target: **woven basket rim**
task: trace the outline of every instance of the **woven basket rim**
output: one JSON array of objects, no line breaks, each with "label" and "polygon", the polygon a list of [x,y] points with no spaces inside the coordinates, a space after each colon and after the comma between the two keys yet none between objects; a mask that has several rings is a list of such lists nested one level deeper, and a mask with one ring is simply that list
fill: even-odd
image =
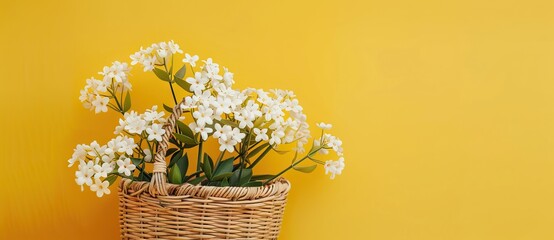
[{"label": "woven basket rim", "polygon": [[[213,198],[217,198],[233,200],[252,200],[277,196],[279,195],[288,194],[291,187],[290,182],[284,178],[281,177],[274,180],[269,184],[257,187],[237,187],[233,186],[227,187],[194,185],[187,183],[181,185],[169,183],[166,183],[166,186],[168,194],[167,196],[156,196],[159,197],[165,197],[169,198],[174,197],[186,197],[202,199]],[[145,194],[150,195],[148,188],[151,183],[146,181],[133,181],[129,179],[122,179],[119,185],[119,189],[122,194],[130,195],[133,196]]]}]

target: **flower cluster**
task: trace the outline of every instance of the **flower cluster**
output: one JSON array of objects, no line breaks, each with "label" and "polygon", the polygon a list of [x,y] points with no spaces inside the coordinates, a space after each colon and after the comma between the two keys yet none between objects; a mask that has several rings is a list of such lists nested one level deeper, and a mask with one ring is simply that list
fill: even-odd
[{"label": "flower cluster", "polygon": [[139,62],[143,67],[144,72],[149,71],[154,69],[156,65],[160,66],[169,61],[172,55],[178,53],[183,53],[178,44],[176,44],[172,41],[167,42],[155,43],[145,49],[141,47],[139,51],[130,56],[131,60],[132,60],[131,65],[135,65]]},{"label": "flower cluster", "polygon": [[102,80],[96,79],[92,77],[86,80],[86,84],[83,90],[81,90],[79,99],[83,104],[85,108],[92,110],[94,109],[95,113],[106,112],[108,111],[108,107],[110,107],[118,111],[119,111],[123,108],[118,102],[117,104],[120,109],[115,109],[117,106],[109,104],[111,98],[115,98],[115,94],[131,90],[132,85],[128,80],[128,76],[130,69],[127,63],[122,63],[118,61],[114,61],[111,66],[105,66],[99,74],[103,76]]},{"label": "flower cluster", "polygon": [[[184,65],[173,73],[175,55],[184,52],[173,41],[157,43],[130,56],[132,65],[142,64],[144,71],[153,71],[158,78],[169,83],[175,104],[189,116],[178,116],[177,127],[168,141],[174,145],[165,155],[171,159],[168,165],[168,179],[170,183],[207,184],[217,186],[260,186],[269,182],[291,169],[303,172],[311,172],[319,165],[323,165],[325,172],[332,179],[341,174],[345,166],[341,139],[325,132],[332,128],[332,124],[320,123],[316,124],[321,130],[321,136],[313,141],[306,115],[296,96],[292,91],[276,89],[268,90],[250,88],[239,90],[234,89],[234,74],[209,58],[201,61],[201,66],[197,66],[199,56],[186,53],[182,61]],[[108,106],[123,115],[114,131],[117,136],[102,147],[96,141],[88,145],[77,145],[68,166],[79,163],[75,181],[82,188],[86,185],[99,196],[110,193],[108,187],[117,177],[128,178],[139,181],[149,181],[152,175],[146,169],[146,164],[151,162],[167,130],[165,114],[155,106],[141,114],[130,109],[130,84],[127,79],[129,69],[125,63],[116,62],[110,67],[106,67],[99,73],[105,77],[101,80],[89,79],[81,95],[81,101],[85,103],[85,107],[100,112],[106,112]],[[279,173],[272,175],[253,175],[252,170],[271,151],[283,154],[291,150],[295,153],[291,165]],[[189,162],[187,153],[194,147],[198,147],[197,170],[191,174],[187,173]],[[204,153],[202,144],[215,144],[220,151],[214,163],[208,153]],[[173,83],[190,93],[179,104],[173,88]],[[339,160],[320,161],[317,156],[329,154],[332,150]],[[171,113],[174,109],[164,105],[165,110]],[[307,162],[313,162],[311,166],[300,166]],[[226,153],[235,156],[223,158]],[[192,71],[186,76],[187,67]],[[125,99],[122,92],[127,92]],[[115,103],[109,103],[112,98]]]},{"label": "flower cluster", "polygon": [[[72,156],[68,161],[70,167],[78,163],[78,169],[75,173],[76,181],[83,191],[85,185],[89,186],[92,191],[95,191],[98,197],[111,193],[107,187],[115,180],[115,177],[110,178],[107,176],[117,173],[122,173],[130,176],[135,167],[130,161],[130,157],[138,146],[133,139],[125,136],[119,136],[107,142],[108,144],[100,146],[95,140],[88,145],[84,144],[77,145]],[[116,165],[120,167],[114,173]]]}]

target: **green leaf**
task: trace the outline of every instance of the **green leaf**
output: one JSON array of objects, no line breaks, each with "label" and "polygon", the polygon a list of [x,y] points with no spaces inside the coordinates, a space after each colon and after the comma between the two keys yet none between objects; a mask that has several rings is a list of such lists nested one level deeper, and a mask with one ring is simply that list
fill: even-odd
[{"label": "green leaf", "polygon": [[250,169],[244,168],[246,169],[242,169],[242,173],[240,179],[239,178],[240,169],[235,170],[229,180],[230,185],[235,186],[240,186],[245,183],[249,182],[252,175],[252,169]]},{"label": "green leaf", "polygon": [[170,168],[169,177],[169,182],[175,184],[182,184],[182,179],[181,170],[180,170],[178,165],[176,164],[175,164]]},{"label": "green leaf", "polygon": [[204,155],[204,161],[202,167],[202,169],[207,178],[211,181],[212,181],[212,176],[213,162],[210,156],[206,153]]},{"label": "green leaf", "polygon": [[151,173],[147,173],[143,170],[144,171],[141,171],[138,177],[138,180],[141,181],[150,181],[152,177],[152,174]]},{"label": "green leaf", "polygon": [[182,133],[186,136],[192,139],[195,139],[194,134],[192,130],[189,126],[182,122],[178,120],[177,119],[177,124]]},{"label": "green leaf", "polygon": [[180,141],[186,144],[192,145],[196,145],[198,144],[195,139],[193,139],[185,135],[177,133],[174,133],[175,138]]},{"label": "green leaf", "polygon": [[221,185],[219,186],[224,187],[230,186],[228,179],[229,178],[225,178],[221,181]]},{"label": "green leaf", "polygon": [[253,181],[260,180],[264,180],[272,178],[275,175],[254,175],[256,176],[252,176],[251,180]]},{"label": "green leaf", "polygon": [[138,165],[142,164],[143,160],[144,159],[138,158],[130,158],[132,162],[135,166],[140,166]]},{"label": "green leaf", "polygon": [[183,79],[186,73],[186,64],[185,64],[176,72],[175,77],[176,78]]},{"label": "green leaf", "polygon": [[232,173],[233,169],[233,165],[234,157],[230,157],[232,158],[229,158],[220,162],[216,170],[215,170],[213,175],[216,176],[227,173]]},{"label": "green leaf", "polygon": [[314,171],[316,169],[317,165],[315,164],[310,166],[296,167],[296,166],[292,168],[294,169],[301,172],[305,173],[309,173]]},{"label": "green leaf", "polygon": [[106,179],[105,177],[105,181],[108,181],[110,186],[115,182],[118,176],[119,175],[113,174],[111,175],[109,175]]},{"label": "green leaf", "polygon": [[248,153],[247,158],[248,159],[254,156],[260,152],[262,150],[269,145],[269,143],[266,143],[262,144],[263,145],[257,147],[253,150]]},{"label": "green leaf", "polygon": [[182,156],[183,152],[180,150],[179,150],[175,152],[171,158],[170,162],[168,166],[170,169]]},{"label": "green leaf", "polygon": [[170,107],[164,104],[163,105],[163,106],[166,111],[170,113],[173,113],[173,108]]},{"label": "green leaf", "polygon": [[225,119],[220,119],[222,120],[216,120],[219,122],[223,125],[228,125],[234,127],[239,127],[238,123]]},{"label": "green leaf", "polygon": [[172,55],[172,60],[171,61],[172,63],[170,67],[168,75],[170,75],[170,77],[173,73],[173,68],[174,64],[173,63],[173,59],[174,55]]},{"label": "green leaf", "polygon": [[200,177],[193,179],[188,182],[189,183],[193,185],[196,185],[205,180],[206,178],[207,177],[204,176]]},{"label": "green leaf", "polygon": [[277,150],[276,148],[272,147],[273,150],[279,154],[285,154],[289,152],[291,151],[289,151]]},{"label": "green leaf", "polygon": [[167,150],[166,153],[166,157],[172,154],[178,150],[177,148],[171,148]]},{"label": "green leaf", "polygon": [[176,165],[179,167],[180,173],[183,179],[181,179],[181,183],[183,182],[184,178],[185,176],[186,178],[186,173],[188,169],[189,162],[187,153],[185,153],[185,155],[180,158],[175,165]]},{"label": "green leaf", "polygon": [[163,70],[162,70],[158,68],[154,68],[153,71],[158,78],[164,81],[171,82],[171,80],[168,73]]},{"label": "green leaf", "polygon": [[229,178],[230,177],[233,175],[233,172],[226,172],[228,173],[217,174],[219,175],[214,174],[213,181],[218,181]]},{"label": "green leaf", "polygon": [[263,186],[263,183],[258,181],[251,181],[253,182],[248,182],[241,185],[243,187],[256,187]]},{"label": "green leaf", "polygon": [[174,80],[177,84],[178,85],[183,89],[188,92],[192,93],[191,89],[190,91],[191,84],[190,84],[181,78],[175,77]]},{"label": "green leaf", "polygon": [[128,90],[124,101],[123,112],[128,112],[126,111],[130,110],[131,106],[131,98],[130,93]]},{"label": "green leaf", "polygon": [[175,145],[180,147],[181,149],[181,146],[179,142],[175,139],[176,138],[172,136],[172,137],[169,138],[169,142]]}]

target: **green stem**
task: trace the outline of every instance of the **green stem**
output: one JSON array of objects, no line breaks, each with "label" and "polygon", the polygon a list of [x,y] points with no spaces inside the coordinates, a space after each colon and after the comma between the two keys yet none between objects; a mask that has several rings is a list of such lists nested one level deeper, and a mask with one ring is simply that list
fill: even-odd
[{"label": "green stem", "polygon": [[216,162],[214,169],[217,169],[221,160],[222,160],[225,153],[225,151],[222,151],[219,156]]},{"label": "green stem", "polygon": [[[172,80],[171,82],[172,77],[173,76],[169,75],[170,81],[168,82],[172,93],[173,99],[176,106],[177,104],[177,100],[175,94],[174,89],[172,85]],[[163,65],[164,67],[166,72],[169,74],[165,60],[165,57],[164,60]]]},{"label": "green stem", "polygon": [[[202,139],[200,139],[198,151],[197,169],[197,171],[201,171],[201,167],[203,156],[203,143]],[[196,176],[199,177],[199,175]]]},{"label": "green stem", "polygon": [[254,167],[259,163],[272,148],[272,147],[273,146],[269,145],[268,146],[260,156],[251,164],[248,168],[252,169]]},{"label": "green stem", "polygon": [[288,167],[276,175],[271,178],[267,180],[263,183],[264,185],[270,182],[283,174],[294,167],[302,162],[306,159],[310,157],[312,155],[318,152],[321,148],[322,147],[320,147],[315,150],[311,152],[301,159],[296,162],[292,164]]}]

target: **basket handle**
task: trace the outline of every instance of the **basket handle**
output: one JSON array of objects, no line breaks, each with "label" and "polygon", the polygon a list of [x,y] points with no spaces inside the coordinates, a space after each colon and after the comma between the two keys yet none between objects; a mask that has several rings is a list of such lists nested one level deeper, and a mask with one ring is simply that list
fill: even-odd
[{"label": "basket handle", "polygon": [[164,126],[165,132],[162,137],[162,141],[159,142],[157,151],[154,157],[153,174],[149,187],[149,191],[152,196],[161,195],[166,196],[168,195],[166,186],[167,178],[166,174],[167,172],[167,165],[165,155],[168,149],[169,145],[169,141],[175,128],[176,123],[183,111],[180,106],[185,103],[184,97],[183,100],[174,106],[172,114],[169,116],[168,121]]}]

